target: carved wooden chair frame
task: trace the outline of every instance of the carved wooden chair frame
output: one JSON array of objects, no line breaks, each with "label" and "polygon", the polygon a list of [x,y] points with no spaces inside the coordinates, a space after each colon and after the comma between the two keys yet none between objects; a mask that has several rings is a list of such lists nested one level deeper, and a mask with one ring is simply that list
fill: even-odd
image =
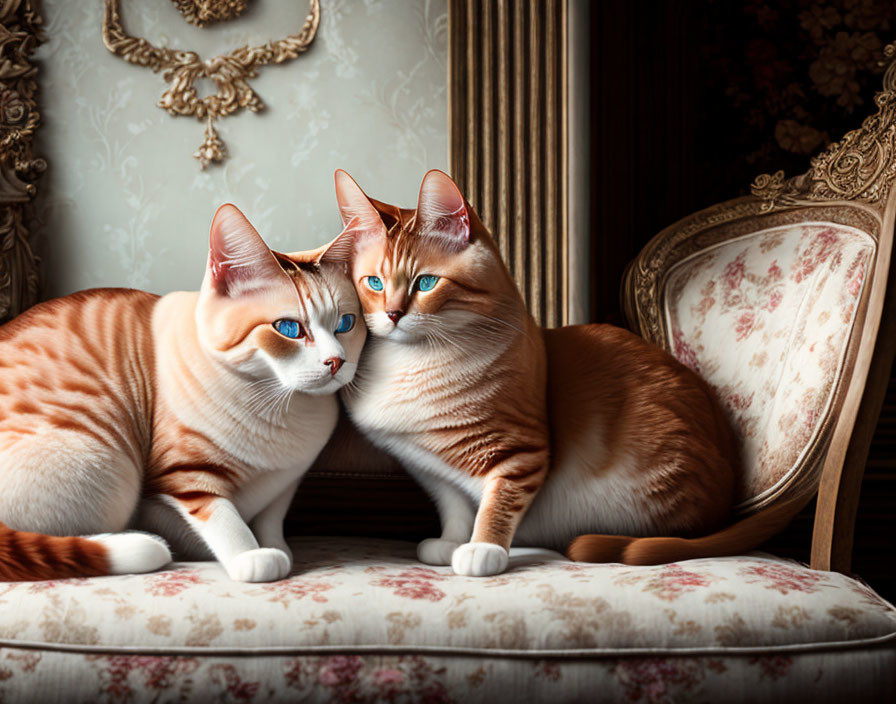
[{"label": "carved wooden chair frame", "polygon": [[896,43],[884,50],[890,64],[885,73],[882,90],[876,97],[878,112],[812,160],[808,173],[785,181],[783,172],[758,177],[752,187],[753,195],[723,202],[685,218],[658,233],[629,265],[622,284],[622,306],[632,329],[671,352],[671,339],[663,313],[664,280],[671,268],[694,252],[757,230],[809,221],[822,221],[851,226],[869,234],[877,244],[846,352],[845,365],[826,417],[792,476],[795,480],[778,487],[766,503],[785,494],[803,496],[807,501],[818,492],[810,558],[812,568],[849,572],[854,526],[867,455],[881,409],[896,348],[896,294],[886,281],[896,282],[896,269],[892,255],[896,204],[896,98]]}]

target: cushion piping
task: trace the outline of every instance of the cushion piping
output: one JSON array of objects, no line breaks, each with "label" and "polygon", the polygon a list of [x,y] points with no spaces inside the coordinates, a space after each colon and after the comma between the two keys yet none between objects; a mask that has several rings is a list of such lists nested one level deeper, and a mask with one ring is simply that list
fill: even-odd
[{"label": "cushion piping", "polygon": [[600,648],[515,650],[511,649],[444,646],[378,644],[359,644],[303,646],[213,647],[182,646],[177,647],[115,646],[64,644],[0,639],[0,647],[90,654],[119,653],[146,655],[216,655],[239,656],[336,654],[343,653],[389,653],[467,655],[516,658],[584,658],[655,655],[683,656],[698,655],[758,655],[779,653],[827,652],[856,649],[860,647],[881,648],[890,643],[896,644],[896,631],[886,635],[849,641],[838,641],[770,646],[666,648]]}]

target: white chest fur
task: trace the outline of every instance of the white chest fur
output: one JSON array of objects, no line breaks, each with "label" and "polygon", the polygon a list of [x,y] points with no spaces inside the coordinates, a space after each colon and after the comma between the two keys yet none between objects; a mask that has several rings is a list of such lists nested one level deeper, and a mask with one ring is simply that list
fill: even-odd
[{"label": "white chest fur", "polygon": [[343,397],[355,421],[363,430],[388,434],[417,434],[450,427],[453,419],[464,418],[468,420],[483,412],[482,405],[487,403],[491,389],[487,380],[489,368],[503,351],[500,345],[482,349],[470,348],[434,348],[424,344],[408,345],[375,338],[369,341],[352,387],[343,391]]},{"label": "white chest fur", "polygon": [[485,350],[465,349],[434,349],[425,345],[407,345],[374,338],[370,341],[352,387],[343,391],[343,399],[354,422],[373,443],[396,457],[426,486],[426,477],[452,484],[476,500],[481,497],[481,480],[443,461],[426,446],[427,435],[452,427],[460,419],[471,423],[485,414],[491,391],[486,380],[487,370],[501,351],[499,344]]},{"label": "white chest fur", "polygon": [[314,396],[295,392],[288,402],[288,409],[281,415],[271,417],[262,412],[249,410],[243,403],[218,399],[194,398],[182,393],[178,404],[172,406],[171,411],[183,425],[203,435],[217,447],[248,468],[261,471],[286,471],[299,476],[310,466],[328,440],[338,420],[338,404],[334,395]]}]

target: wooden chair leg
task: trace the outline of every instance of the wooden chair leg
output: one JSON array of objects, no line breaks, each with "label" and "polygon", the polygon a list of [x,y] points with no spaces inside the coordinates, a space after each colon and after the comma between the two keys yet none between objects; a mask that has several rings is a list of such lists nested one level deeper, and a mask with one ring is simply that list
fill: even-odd
[{"label": "wooden chair leg", "polygon": [[[867,457],[883,404],[896,350],[896,315],[885,315],[880,322],[875,349],[854,427],[844,455],[842,448],[830,447],[819,487],[812,542],[810,564],[811,568],[846,573],[850,572],[855,524]],[[891,276],[883,312],[896,310],[893,306],[896,301],[896,282],[892,270],[896,268],[891,264]]]}]

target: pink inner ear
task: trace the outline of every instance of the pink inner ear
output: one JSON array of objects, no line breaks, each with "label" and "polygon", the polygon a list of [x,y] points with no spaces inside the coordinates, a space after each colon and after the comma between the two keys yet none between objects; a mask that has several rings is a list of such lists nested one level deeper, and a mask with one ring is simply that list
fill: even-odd
[{"label": "pink inner ear", "polygon": [[327,245],[317,260],[319,262],[327,261],[338,262],[351,262],[353,258],[355,249],[356,238],[363,234],[360,222],[357,217],[353,217],[346,223],[342,232]]},{"label": "pink inner ear", "polygon": [[344,170],[337,170],[335,175],[337,199],[344,225],[344,230],[331,245],[332,252],[328,252],[321,260],[351,261],[356,250],[373,240],[387,236],[386,228],[378,211],[353,179]]},{"label": "pink inner ear", "polygon": [[418,199],[417,216],[420,234],[427,234],[445,238],[456,244],[468,244],[470,237],[470,220],[465,201],[459,190],[450,177],[438,170],[431,170],[424,178]]},{"label": "pink inner ear", "polygon": [[298,252],[293,252],[286,255],[289,259],[299,263],[312,264],[318,264],[325,262],[350,263],[354,254],[354,240],[356,233],[355,228],[358,220],[353,218],[345,227],[341,233],[330,242],[313,250]]},{"label": "pink inner ear", "polygon": [[247,219],[234,205],[227,204],[220,207],[216,213],[210,230],[209,269],[213,285],[219,294],[234,297],[256,291],[283,277],[284,273],[273,254]]},{"label": "pink inner ear", "polygon": [[344,226],[348,227],[352,220],[356,221],[353,229],[358,230],[373,229],[382,222],[379,214],[366,195],[349,174],[340,169],[335,172],[335,184],[337,200]]}]

